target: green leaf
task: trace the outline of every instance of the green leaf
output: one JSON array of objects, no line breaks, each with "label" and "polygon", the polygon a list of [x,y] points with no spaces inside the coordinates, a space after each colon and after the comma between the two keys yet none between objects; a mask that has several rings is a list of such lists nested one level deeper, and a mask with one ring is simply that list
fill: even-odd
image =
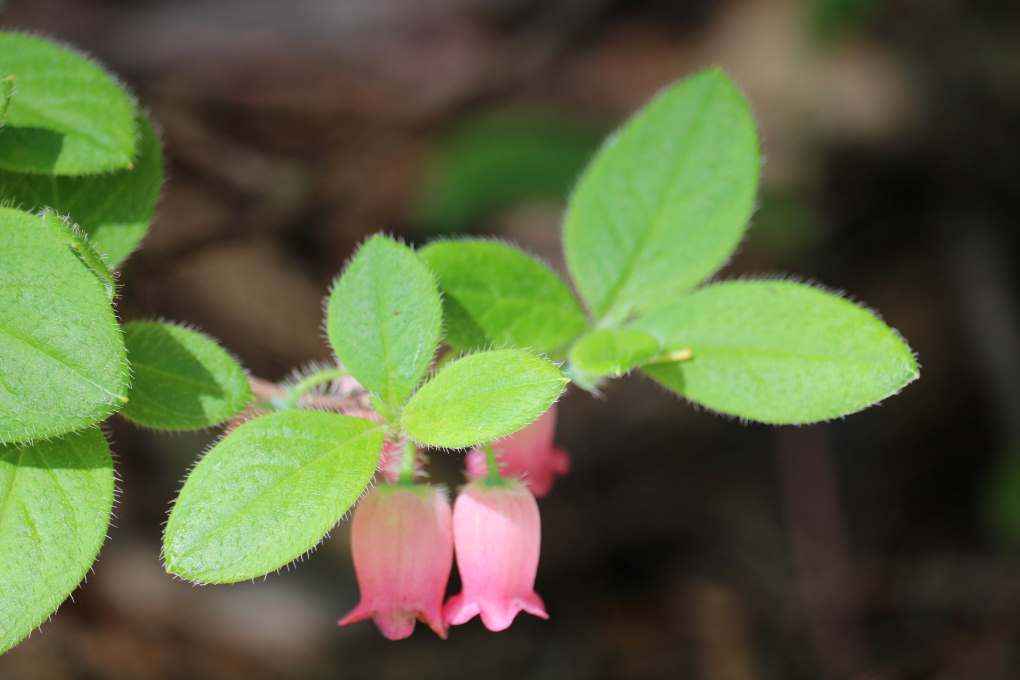
[{"label": "green leaf", "polygon": [[103,282],[81,258],[68,231],[54,221],[7,208],[0,208],[0,368],[0,442],[22,441],[59,435],[100,421],[126,402],[128,371],[124,343]]},{"label": "green leaf", "polygon": [[79,177],[54,177],[0,171],[0,185],[3,197],[24,209],[40,209],[47,207],[69,215],[88,234],[90,244],[102,254],[109,265],[116,268],[138,246],[150,225],[163,180],[163,158],[160,142],[148,117],[141,114],[138,121],[141,133],[139,156],[133,168],[107,174]]},{"label": "green leaf", "polygon": [[812,0],[808,5],[810,28],[818,40],[823,43],[836,42],[861,31],[883,6],[879,0]]},{"label": "green leaf", "polygon": [[8,108],[13,91],[14,80],[13,76],[0,77],[0,129],[4,125]]},{"label": "green leaf", "polygon": [[563,201],[598,144],[599,132],[579,122],[546,114],[516,113],[483,116],[461,124],[445,139],[431,160],[416,209],[416,218],[432,231],[446,233],[464,231],[477,226],[494,214],[529,200]]},{"label": "green leaf", "polygon": [[1005,451],[1001,451],[993,462],[980,493],[981,508],[984,522],[992,537],[1000,544],[1000,548],[1015,552],[1020,543],[1020,453],[1015,444]]},{"label": "green leaf", "polygon": [[163,430],[181,431],[201,429],[221,423],[240,412],[252,399],[250,387],[244,371],[237,361],[213,340],[200,332],[172,324],[153,322],[132,322],[125,326],[125,343],[134,375],[127,403],[120,413],[136,424]]},{"label": "green leaf", "polygon": [[483,352],[463,357],[447,365],[430,381],[421,387],[408,402],[402,414],[402,425],[405,431],[421,443],[437,447],[460,448],[494,440],[518,431],[542,415],[557,399],[565,388],[567,380],[561,371],[549,361],[523,350],[510,349]]},{"label": "green leaf", "polygon": [[619,376],[646,362],[659,354],[661,348],[657,339],[649,334],[634,329],[610,330],[597,330],[582,337],[570,350],[570,363],[584,374],[595,376]]},{"label": "green leaf", "polygon": [[0,72],[14,75],[14,86],[4,126],[0,131],[0,168],[14,171],[59,175],[95,174],[129,167],[137,154],[138,147],[135,104],[130,94],[112,77],[97,65],[77,52],[44,39],[19,33],[0,32]]},{"label": "green leaf", "polygon": [[615,324],[692,287],[723,266],[739,242],[752,212],[759,171],[758,139],[752,115],[741,93],[721,70],[710,69],[665,89],[609,139],[586,170],[570,200],[563,232],[568,266],[577,287],[594,317]]},{"label": "green leaf", "polygon": [[82,432],[35,443],[0,446],[0,608],[0,655],[26,637],[49,617],[83,579],[93,563],[106,536],[113,501],[114,477],[109,447],[101,432],[94,427]]},{"label": "green leaf", "polygon": [[549,267],[510,245],[490,240],[466,239],[436,242],[420,250],[419,255],[437,275],[442,293],[445,327],[445,342],[452,347],[466,351],[495,346],[514,346],[544,352],[556,350],[583,332],[588,321],[569,289]]},{"label": "green leaf", "polygon": [[113,273],[108,266],[103,256],[98,253],[92,246],[84,232],[66,216],[55,213],[48,209],[43,209],[39,214],[40,219],[64,231],[67,244],[81,261],[96,277],[104,288],[108,300],[113,301],[116,295],[116,281]]},{"label": "green leaf", "polygon": [[377,235],[368,239],[360,248],[335,285],[328,301],[327,326],[329,341],[346,368],[364,386],[393,408],[399,408],[425,375],[440,340],[442,317],[442,306],[432,273],[410,248],[387,237]]},{"label": "green leaf", "polygon": [[247,421],[211,448],[190,474],[175,503],[165,531],[163,555],[167,572],[200,583],[229,583],[250,579],[277,570],[313,549],[361,495],[375,473],[384,435],[380,427],[371,421],[325,412],[291,409]]},{"label": "green leaf", "polygon": [[665,347],[689,347],[693,356],[687,361],[646,367],[645,371],[658,382],[697,403],[714,410],[765,423],[780,424],[811,423],[850,414],[891,396],[918,377],[918,367],[912,352],[900,336],[869,311],[838,296],[809,286],[787,281],[765,280],[727,282],[708,286],[655,310],[633,325],[657,337]]}]

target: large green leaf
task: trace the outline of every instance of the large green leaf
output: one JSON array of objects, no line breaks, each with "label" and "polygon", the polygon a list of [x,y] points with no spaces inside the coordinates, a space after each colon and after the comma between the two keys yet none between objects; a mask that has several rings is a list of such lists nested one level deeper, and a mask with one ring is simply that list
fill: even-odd
[{"label": "large green leaf", "polygon": [[443,299],[446,344],[461,350],[474,350],[488,347],[512,346],[546,352],[558,349],[580,334],[586,326],[585,316],[569,289],[549,267],[516,248],[497,241],[475,239],[436,241],[418,253],[437,275]]},{"label": "large green leaf", "polygon": [[442,309],[433,274],[410,248],[380,234],[368,239],[360,248],[335,285],[328,302],[327,327],[329,341],[346,368],[363,385],[378,396],[390,407],[399,408],[424,376],[431,362],[441,336]]},{"label": "large green leaf", "polygon": [[570,200],[564,228],[565,251],[571,275],[594,317],[613,324],[691,288],[721,267],[739,242],[752,212],[759,171],[758,141],[754,121],[742,94],[721,70],[710,69],[665,89],[609,139],[586,170]]},{"label": "large green leaf", "polygon": [[128,257],[142,240],[151,222],[163,179],[163,159],[160,142],[149,119],[142,114],[139,122],[141,133],[139,156],[132,168],[106,174],[77,177],[57,177],[0,171],[0,195],[24,209],[41,209],[47,207],[68,215],[88,234],[90,244],[102,254],[109,265],[115,267]]},{"label": "large green leaf", "polygon": [[642,331],[627,329],[614,330],[605,329],[594,331],[581,338],[570,350],[570,359],[571,365],[585,374],[592,376],[619,376],[655,357],[660,351],[660,345],[656,338]]},{"label": "large green leaf", "polygon": [[4,125],[0,130],[0,168],[16,171],[58,175],[96,174],[130,167],[137,154],[138,140],[135,104],[130,94],[98,65],[72,50],[44,39],[24,34],[0,32],[0,73],[14,75],[14,86]]},{"label": "large green leaf", "polygon": [[686,361],[650,366],[644,369],[652,378],[693,401],[715,410],[764,423],[791,424],[821,421],[853,413],[894,394],[918,377],[918,367],[912,352],[900,336],[869,311],[838,296],[806,285],[787,281],[765,280],[728,282],[708,286],[653,311],[633,325],[657,337],[665,347],[689,347],[693,356]]},{"label": "large green leaf", "polygon": [[313,549],[359,498],[375,472],[383,440],[382,429],[370,421],[331,413],[293,409],[264,416],[244,423],[209,450],[188,477],[171,512],[165,532],[163,554],[167,572],[201,583],[226,583],[246,580],[277,570]]},{"label": "large green leaf", "polygon": [[483,352],[463,357],[447,365],[430,381],[421,387],[408,402],[402,414],[402,425],[406,432],[420,442],[437,447],[460,448],[494,440],[517,431],[534,421],[554,403],[564,390],[567,380],[561,371],[549,361],[523,350],[510,349]]},{"label": "large green leaf", "polygon": [[128,374],[124,343],[107,292],[106,284],[90,267],[76,248],[76,239],[57,220],[49,220],[8,208],[0,208],[0,369],[0,441],[22,441],[62,434],[95,423],[109,415],[126,401]]},{"label": "large green leaf", "polygon": [[0,654],[18,643],[46,620],[82,580],[93,563],[106,536],[113,501],[114,477],[109,448],[100,431],[93,427],[85,431],[35,443],[0,446]]},{"label": "large green leaf", "polygon": [[120,413],[137,424],[159,429],[180,431],[200,429],[218,424],[239,413],[251,400],[252,395],[246,375],[238,362],[213,340],[200,332],[172,324],[153,322],[135,322],[125,325],[125,341],[133,376],[128,402]]}]

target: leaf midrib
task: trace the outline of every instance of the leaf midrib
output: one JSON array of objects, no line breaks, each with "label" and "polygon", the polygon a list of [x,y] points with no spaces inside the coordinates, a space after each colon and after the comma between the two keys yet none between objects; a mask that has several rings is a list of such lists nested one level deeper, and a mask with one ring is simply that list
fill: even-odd
[{"label": "leaf midrib", "polygon": [[[681,160],[677,162],[672,171],[667,186],[667,190],[663,192],[653,210],[654,216],[650,223],[649,228],[640,234],[632,255],[625,263],[623,270],[608,292],[598,310],[593,310],[600,319],[607,317],[612,310],[617,298],[634,272],[636,267],[653,235],[658,233],[668,201],[666,197],[671,195],[670,187],[674,184],[676,178],[687,165],[689,154],[685,153]],[[702,97],[699,104],[694,124],[690,126],[685,134],[691,136],[701,127],[705,124],[704,111],[715,96],[720,85],[719,80],[714,80],[713,85]]]},{"label": "leaf midrib", "polygon": [[120,396],[86,376],[81,370],[72,364],[65,358],[54,352],[47,351],[45,347],[39,346],[37,342],[30,338],[26,338],[10,329],[0,325],[0,332],[30,348],[40,354],[64,366],[74,375],[84,382],[92,386],[116,400],[120,398]]},{"label": "leaf midrib", "polygon": [[19,446],[17,449],[17,458],[13,465],[14,470],[6,490],[0,499],[0,527],[4,523],[3,521],[7,511],[10,500],[13,495],[13,491],[20,467],[25,454],[25,447]]},{"label": "leaf midrib", "polygon": [[748,354],[795,359],[802,359],[814,362],[825,362],[843,365],[870,366],[880,362],[878,362],[848,354],[828,355],[779,349],[765,348],[754,346],[745,346],[718,344],[694,343],[679,343],[691,347],[693,355],[691,361],[696,360],[701,349],[730,354]]}]

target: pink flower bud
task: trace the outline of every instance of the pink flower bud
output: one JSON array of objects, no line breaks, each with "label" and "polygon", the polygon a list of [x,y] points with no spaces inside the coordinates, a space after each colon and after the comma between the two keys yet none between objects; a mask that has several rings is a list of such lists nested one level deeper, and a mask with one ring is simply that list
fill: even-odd
[{"label": "pink flower bud", "polygon": [[442,603],[453,560],[453,546],[450,505],[442,489],[426,485],[405,486],[383,485],[371,490],[356,508],[352,523],[352,550],[361,596],[358,606],[337,623],[342,626],[371,617],[386,638],[396,640],[410,637],[418,618],[445,640],[447,627],[442,615]]},{"label": "pink flower bud", "polygon": [[[568,454],[553,445],[556,423],[556,406],[554,405],[532,424],[520,431],[492,444],[503,475],[523,479],[535,496],[540,498],[548,494],[552,487],[556,476],[565,474],[569,471],[570,461]],[[486,464],[484,450],[474,449],[467,454],[466,464],[468,477],[472,479],[480,479],[486,476]]]},{"label": "pink flower bud", "polygon": [[460,625],[480,614],[483,623],[490,631],[500,631],[509,627],[519,611],[523,610],[544,619],[548,618],[542,598],[533,590],[540,551],[540,519],[538,507],[533,495],[524,485],[512,480],[506,480],[499,485],[491,486],[482,481],[474,481],[463,488],[454,505],[453,518],[455,550],[464,591],[448,600],[443,609],[444,620],[449,625]]}]

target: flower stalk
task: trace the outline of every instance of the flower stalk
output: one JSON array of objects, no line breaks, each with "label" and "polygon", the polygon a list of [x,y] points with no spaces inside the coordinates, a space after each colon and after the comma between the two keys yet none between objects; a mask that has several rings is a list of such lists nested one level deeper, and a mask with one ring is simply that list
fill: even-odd
[{"label": "flower stalk", "polygon": [[498,486],[502,484],[503,480],[499,472],[499,465],[493,448],[491,443],[486,443],[483,447],[485,453],[487,473],[486,482],[487,486]]},{"label": "flower stalk", "polygon": [[399,480],[400,485],[415,485],[416,466],[417,448],[413,441],[408,440],[405,444],[401,465]]},{"label": "flower stalk", "polygon": [[349,376],[349,372],[342,368],[337,367],[318,371],[305,377],[290,388],[282,399],[273,400],[273,404],[278,410],[282,410],[296,407],[302,396],[321,385]]}]

